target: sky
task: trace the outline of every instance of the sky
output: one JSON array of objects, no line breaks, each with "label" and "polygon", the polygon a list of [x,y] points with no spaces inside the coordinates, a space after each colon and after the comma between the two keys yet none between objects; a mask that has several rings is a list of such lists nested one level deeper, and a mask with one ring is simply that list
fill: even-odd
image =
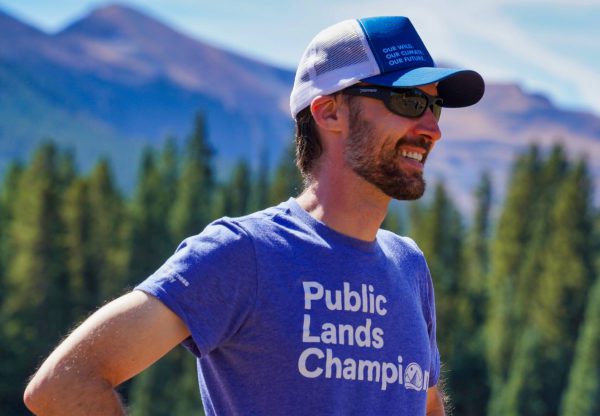
[{"label": "sky", "polygon": [[[119,2],[137,8],[200,40],[285,68],[294,69],[307,44],[314,35],[327,26],[348,18],[384,15],[403,15],[409,17],[436,61],[476,70],[487,80],[495,82],[518,82],[526,91],[544,94],[561,108],[592,112],[600,116],[600,0],[338,0],[223,0],[219,1],[193,0],[128,0]],[[50,33],[56,32],[96,7],[114,2],[91,0],[0,0],[1,9]]]}]

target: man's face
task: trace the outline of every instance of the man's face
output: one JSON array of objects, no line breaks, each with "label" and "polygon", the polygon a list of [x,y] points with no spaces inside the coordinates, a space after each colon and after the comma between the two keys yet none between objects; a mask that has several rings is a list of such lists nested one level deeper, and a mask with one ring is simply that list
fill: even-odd
[{"label": "man's face", "polygon": [[[425,181],[423,177],[423,165],[434,144],[441,136],[436,120],[429,109],[418,119],[405,118],[390,112],[380,100],[362,97],[351,97],[349,103],[350,130],[344,151],[346,162],[354,172],[392,198],[400,200],[415,200],[423,195],[425,188]],[[431,95],[438,94],[435,85],[429,85],[420,88]]]}]

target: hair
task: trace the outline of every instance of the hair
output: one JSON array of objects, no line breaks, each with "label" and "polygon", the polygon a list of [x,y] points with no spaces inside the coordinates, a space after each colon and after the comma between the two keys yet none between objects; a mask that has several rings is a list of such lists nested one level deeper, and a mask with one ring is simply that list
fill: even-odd
[{"label": "hair", "polygon": [[317,161],[323,152],[323,148],[316,127],[315,122],[309,106],[298,113],[296,117],[295,135],[296,153],[296,164],[304,180],[306,187],[312,180],[312,173],[315,167]]},{"label": "hair", "polygon": [[[313,178],[313,173],[316,168],[317,162],[323,152],[323,147],[317,130],[315,121],[313,117],[309,106],[298,113],[295,119],[296,164],[303,178],[305,186],[311,183]],[[357,97],[342,95],[352,109],[353,103]],[[335,95],[340,94],[340,91],[332,94]]]}]

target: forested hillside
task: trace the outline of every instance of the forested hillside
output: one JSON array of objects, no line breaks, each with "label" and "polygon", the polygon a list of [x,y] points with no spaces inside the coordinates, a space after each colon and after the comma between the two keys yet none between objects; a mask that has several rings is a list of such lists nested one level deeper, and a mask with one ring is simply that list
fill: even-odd
[{"label": "forested hillside", "polygon": [[[404,210],[394,204],[384,226],[415,239],[425,253],[435,283],[439,341],[446,389],[455,415],[596,415],[600,413],[600,302],[598,216],[591,203],[593,188],[586,161],[569,159],[560,145],[547,154],[533,145],[514,162],[511,179],[496,222],[490,216],[492,195],[497,191],[488,175],[482,175],[475,197],[477,204],[473,218],[463,218],[443,183],[436,184],[431,202],[407,204]],[[197,115],[183,147],[170,140],[159,150],[146,149],[138,169],[137,185],[130,197],[119,192],[110,162],[101,159],[89,173],[81,174],[71,153],[49,141],[38,147],[29,164],[12,164],[0,189],[0,401],[3,415],[27,414],[20,400],[27,379],[42,359],[73,326],[102,304],[128,290],[154,271],[185,236],[200,232],[212,219],[225,215],[237,216],[280,202],[300,192],[301,182],[293,162],[293,148],[289,148],[276,166],[268,167],[265,157],[257,170],[241,159],[224,181],[216,180],[213,151],[206,139],[207,128],[203,116]],[[193,356],[180,347],[120,389],[133,415],[196,415],[201,409]]]}]

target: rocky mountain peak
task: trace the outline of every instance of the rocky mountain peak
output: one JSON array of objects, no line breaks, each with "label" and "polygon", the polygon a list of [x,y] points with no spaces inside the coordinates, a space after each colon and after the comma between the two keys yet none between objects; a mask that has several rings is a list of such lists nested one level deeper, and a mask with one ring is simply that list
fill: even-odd
[{"label": "rocky mountain peak", "polygon": [[135,37],[135,38],[152,36],[158,33],[164,36],[165,32],[172,36],[178,34],[176,32],[152,17],[137,10],[121,4],[111,4],[93,10],[87,15],[73,23],[57,34],[60,37],[69,37],[80,36],[102,40],[110,40]]},{"label": "rocky mountain peak", "polygon": [[13,39],[18,36],[44,36],[44,33],[38,29],[30,25],[23,22],[15,17],[4,11],[0,9],[0,37],[5,38],[10,35]]}]

